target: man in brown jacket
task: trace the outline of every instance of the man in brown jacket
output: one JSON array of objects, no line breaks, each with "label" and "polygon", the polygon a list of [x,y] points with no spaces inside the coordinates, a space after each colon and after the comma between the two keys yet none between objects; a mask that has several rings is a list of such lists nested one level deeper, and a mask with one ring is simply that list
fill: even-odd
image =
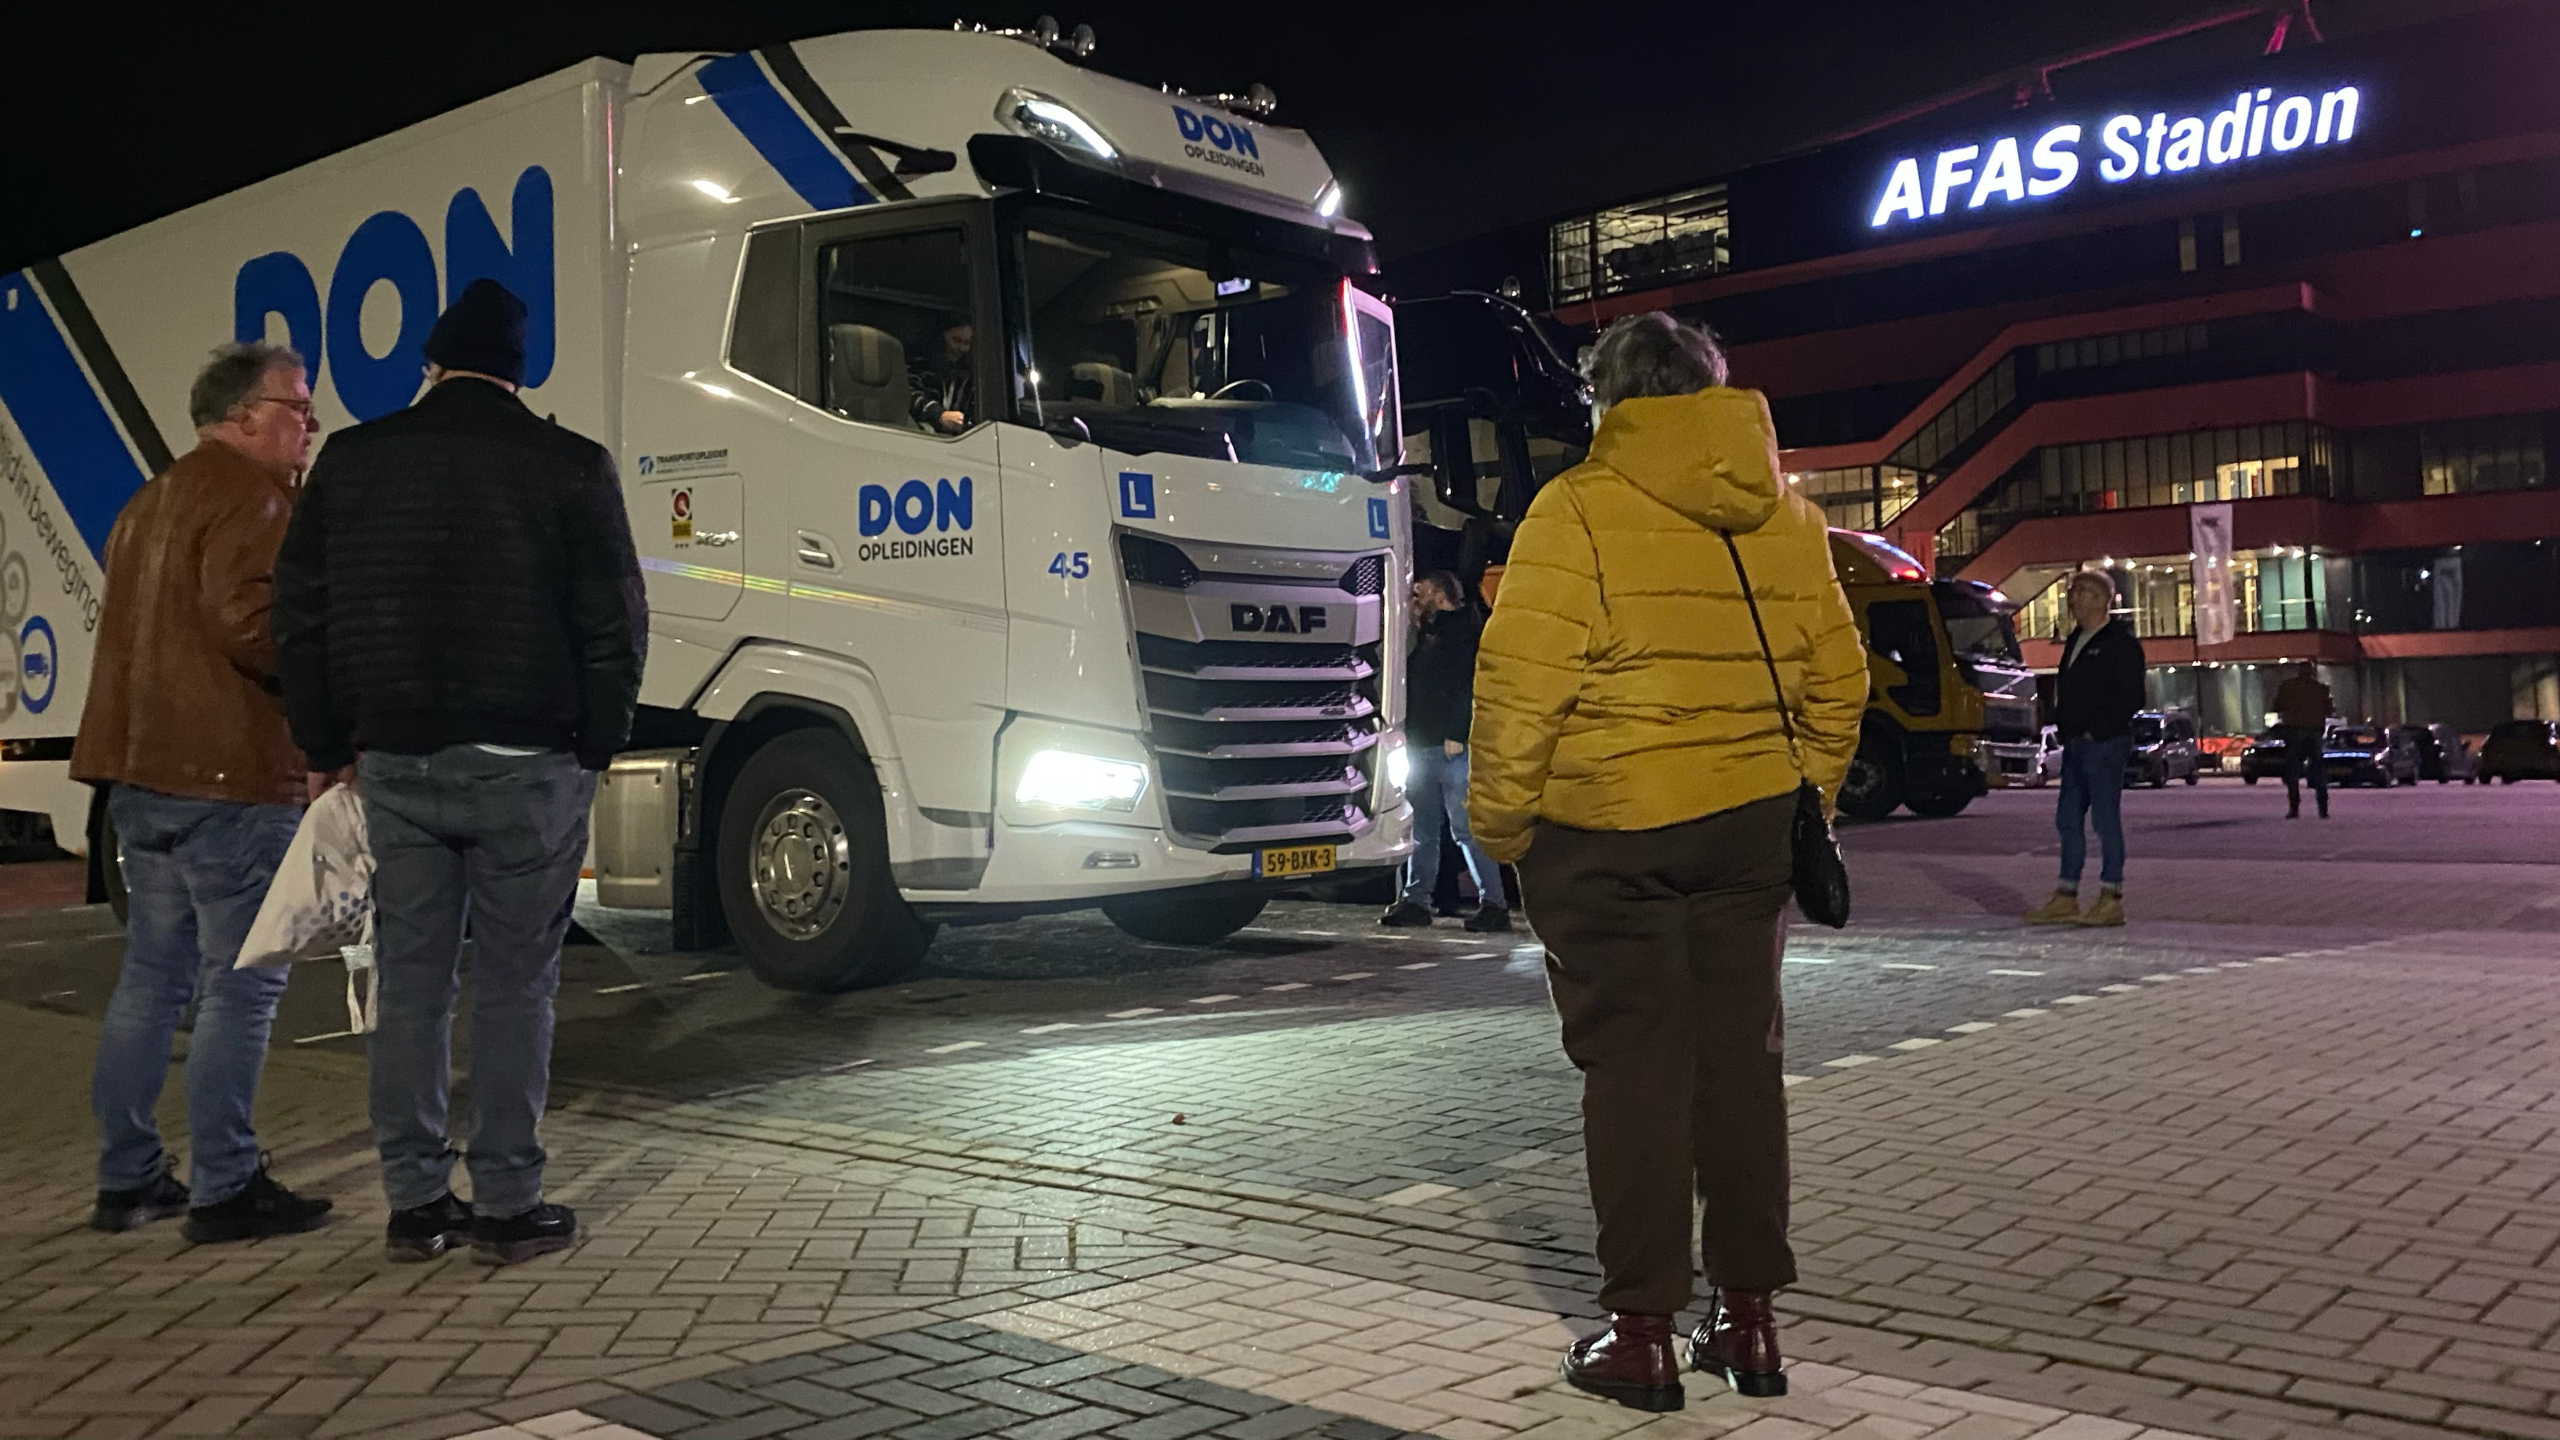
[{"label": "man in brown jacket", "polygon": [[[307,774],[281,710],[270,626],[273,568],[316,426],[301,356],[280,346],[241,344],[221,347],[193,384],[188,405],[201,442],[129,501],[110,535],[105,558],[106,589],[90,689],[70,768],[73,778],[106,787],[129,900],[126,958],[103,1024],[92,1092],[102,1151],[93,1228],[120,1231],[185,1212],[187,1238],[202,1243],[307,1231],[324,1222],[330,1201],[296,1196],[266,1176],[251,1115],[284,971],[231,968],[299,822]],[[153,1118],[180,1015],[201,996],[186,1063],[193,1187],[178,1182]]]}]

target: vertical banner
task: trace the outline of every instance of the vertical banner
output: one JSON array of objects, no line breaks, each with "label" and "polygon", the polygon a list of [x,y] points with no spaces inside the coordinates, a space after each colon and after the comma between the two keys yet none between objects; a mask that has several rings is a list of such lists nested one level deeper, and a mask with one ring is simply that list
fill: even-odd
[{"label": "vertical banner", "polygon": [[2237,589],[2232,571],[2232,506],[2228,503],[2191,505],[2190,514],[2193,579],[2193,605],[2195,640],[2200,647],[2228,644],[2235,637]]}]

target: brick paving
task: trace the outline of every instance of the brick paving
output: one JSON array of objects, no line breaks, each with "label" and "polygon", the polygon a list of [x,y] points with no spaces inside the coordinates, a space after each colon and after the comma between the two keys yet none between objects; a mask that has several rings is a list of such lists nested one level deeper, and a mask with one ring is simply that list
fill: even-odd
[{"label": "brick paving", "polygon": [[[579,1248],[514,1270],[385,1264],[357,1056],[338,1043],[276,1047],[260,1113],[281,1177],[340,1197],[344,1221],[316,1235],[240,1247],[188,1247],[171,1226],[111,1237],[81,1229],[90,1180],[84,1083],[95,1023],[79,1015],[0,1003],[10,1204],[0,1211],[0,1436],[247,1435],[702,1440],[1105,1436],[1125,1440],[1750,1434],[1751,1440],[2282,1440],[2458,1434],[2560,1440],[2560,1048],[2541,903],[2498,898],[2492,923],[2434,932],[2368,915],[2315,932],[2159,923],[2112,935],[2035,935],[1943,910],[1800,940],[1789,975],[1801,1287],[1786,1299],[1794,1395],[1750,1402],[1693,1384],[1687,1411],[1654,1418],[1592,1402],[1555,1381],[1556,1350],[1592,1319],[1573,1089],[1536,990],[1536,955],[1437,934],[1421,949],[1307,907],[1274,911],[1252,950],[1173,970],[987,988],[942,979],[842,1008],[686,984],[639,1036],[712,1035],[741,1052],[779,1028],[793,1060],[742,1087],[565,1080],[553,1116],[554,1188],[589,1224]],[[54,946],[98,946],[93,920],[74,913],[7,920]],[[1942,883],[1941,857],[1920,857],[1867,893]],[[2031,885],[2032,863],[1978,871]]]}]

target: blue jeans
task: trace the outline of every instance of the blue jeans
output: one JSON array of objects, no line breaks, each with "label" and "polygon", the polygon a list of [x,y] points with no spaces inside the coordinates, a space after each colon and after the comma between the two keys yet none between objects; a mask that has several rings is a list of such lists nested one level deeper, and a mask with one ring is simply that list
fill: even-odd
[{"label": "blue jeans", "polygon": [[1415,811],[1417,848],[1411,858],[1402,899],[1429,907],[1438,880],[1444,830],[1452,835],[1475,882],[1480,904],[1508,907],[1498,866],[1473,837],[1467,814],[1469,760],[1465,752],[1451,758],[1437,742],[1409,746],[1409,792]]},{"label": "blue jeans", "polygon": [[127,946],[119,980],[105,1013],[93,1079],[93,1109],[100,1137],[99,1187],[120,1190],[144,1187],[167,1163],[154,1113],[166,1079],[176,1029],[189,1004],[200,999],[187,1059],[191,1203],[202,1207],[231,1199],[256,1175],[261,1150],[253,1126],[254,1105],[274,1013],[289,976],[283,967],[237,970],[231,968],[302,817],[299,807],[183,799],[118,783],[109,796],[128,896]]},{"label": "blue jeans", "polygon": [[560,951],[583,866],[596,779],[567,754],[499,755],[461,744],[424,756],[366,753],[358,779],[375,861],[379,1024],[371,1040],[371,1108],[387,1198],[395,1210],[425,1205],[450,1192],[455,1150],[448,1137],[451,1030],[467,919],[473,984],[470,1142],[467,1163],[478,1213],[507,1218],[540,1204],[546,1154],[538,1133],[547,1098]]},{"label": "blue jeans", "polygon": [[2101,881],[2106,887],[2121,888],[2126,852],[2121,819],[2121,794],[2132,745],[2130,735],[2101,740],[2083,737],[2065,742],[2056,822],[2061,836],[2061,879],[2066,887],[2076,889],[2085,869],[2086,847],[2084,820],[2096,829],[2101,846]]}]

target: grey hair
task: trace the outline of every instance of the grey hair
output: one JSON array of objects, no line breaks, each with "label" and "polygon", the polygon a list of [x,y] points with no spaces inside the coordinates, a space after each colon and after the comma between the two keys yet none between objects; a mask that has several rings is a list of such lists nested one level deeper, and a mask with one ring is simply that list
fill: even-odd
[{"label": "grey hair", "polygon": [[260,342],[238,342],[218,346],[193,382],[189,396],[190,422],[199,428],[220,424],[232,411],[255,396],[268,373],[289,368],[298,375],[306,369],[305,358],[291,347]]},{"label": "grey hair", "polygon": [[2121,596],[2114,579],[2103,570],[2084,569],[2074,572],[2066,587],[2066,601],[2084,587],[2093,586],[2103,589],[2108,604],[2112,607]]},{"label": "grey hair", "polygon": [[1605,406],[1629,398],[1684,395],[1726,384],[1728,373],[1727,358],[1711,329],[1686,323],[1658,311],[1619,318],[1600,336],[1593,349],[1587,371],[1595,401]]}]

